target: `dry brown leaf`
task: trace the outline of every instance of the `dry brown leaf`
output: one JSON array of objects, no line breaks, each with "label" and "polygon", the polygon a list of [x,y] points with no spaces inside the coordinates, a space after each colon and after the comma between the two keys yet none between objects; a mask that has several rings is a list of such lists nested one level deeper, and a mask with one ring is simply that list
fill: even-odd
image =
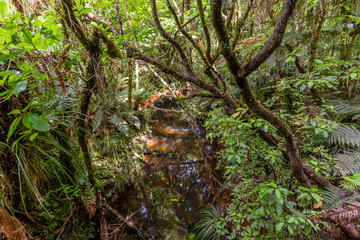
[{"label": "dry brown leaf", "polygon": [[25,240],[29,239],[26,236],[25,231],[19,222],[9,214],[7,210],[6,210],[0,206],[0,233],[4,234],[7,239],[16,240]]},{"label": "dry brown leaf", "polygon": [[97,210],[96,206],[95,201],[94,199],[90,200],[89,200],[85,202],[85,207],[90,219],[94,216]]},{"label": "dry brown leaf", "polygon": [[321,207],[322,206],[322,202],[320,199],[320,201],[315,203],[313,208],[316,209]]},{"label": "dry brown leaf", "polygon": [[[170,91],[168,90],[164,90],[164,91],[157,93],[156,93],[152,96],[143,102],[140,103],[140,107],[145,108],[150,104],[154,103],[156,100],[163,96],[168,96],[170,95]],[[174,91],[174,94],[177,96],[182,96],[182,93],[178,91]]]},{"label": "dry brown leaf", "polygon": [[109,237],[109,233],[108,232],[106,218],[103,216],[105,215],[102,215],[100,225],[100,232],[101,240],[107,240],[109,239],[108,235]]},{"label": "dry brown leaf", "polygon": [[42,0],[31,0],[30,4],[30,8],[32,12],[35,12],[36,8],[36,5]]}]

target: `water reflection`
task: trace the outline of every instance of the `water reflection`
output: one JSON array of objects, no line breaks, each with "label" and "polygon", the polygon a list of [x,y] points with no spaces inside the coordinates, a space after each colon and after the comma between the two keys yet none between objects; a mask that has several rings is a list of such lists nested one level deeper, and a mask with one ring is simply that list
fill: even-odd
[{"label": "water reflection", "polygon": [[194,213],[211,200],[210,192],[214,192],[206,182],[205,178],[208,178],[204,165],[206,152],[210,150],[211,148],[204,138],[202,131],[193,124],[183,120],[177,120],[176,116],[165,113],[156,123],[152,124],[152,135],[148,138],[147,145],[149,152],[142,158],[149,166],[144,170],[145,182],[141,194],[137,193],[132,202],[130,208],[138,211],[137,215],[134,219],[145,232],[152,233],[154,239],[182,239],[186,236],[189,227],[194,221]]}]

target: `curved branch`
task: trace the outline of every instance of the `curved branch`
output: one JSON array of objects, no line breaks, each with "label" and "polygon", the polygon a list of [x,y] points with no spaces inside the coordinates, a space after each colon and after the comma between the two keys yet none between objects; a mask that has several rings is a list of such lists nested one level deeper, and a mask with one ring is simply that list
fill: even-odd
[{"label": "curved branch", "polygon": [[152,72],[159,80],[169,91],[172,95],[174,97],[176,97],[176,95],[172,88],[169,85],[162,77],[158,74],[149,66],[148,65],[147,63],[146,66],[150,72]]},{"label": "curved branch", "polygon": [[[251,60],[255,59],[250,66],[247,65],[244,70],[242,65],[237,60],[234,52],[230,47],[228,37],[224,27],[224,22],[221,15],[222,0],[211,0],[211,16],[216,33],[222,49],[222,53],[226,59],[227,65],[232,75],[240,89],[244,100],[249,109],[260,117],[264,119],[274,126],[284,138],[285,142],[286,152],[288,153],[289,159],[293,174],[302,186],[311,187],[310,181],[306,176],[304,172],[303,162],[300,156],[299,149],[297,145],[296,140],[289,126],[281,118],[264,107],[256,98],[250,87],[248,82],[245,76],[252,72],[263,63],[278,46],[281,42],[283,34],[286,28],[287,19],[291,14],[292,10],[295,5],[296,0],[288,0],[285,2],[280,19],[286,18],[286,23],[278,23],[274,30],[272,36],[268,42],[260,52]],[[294,6],[291,5],[292,2]]]},{"label": "curved branch", "polygon": [[261,64],[265,62],[275,50],[279,47],[281,43],[286,29],[287,23],[295,7],[297,0],[286,0],[280,14],[275,27],[271,36],[257,55],[252,58],[245,67],[245,71],[243,72],[242,77],[246,77],[258,68]]},{"label": "curved branch", "polygon": [[240,37],[241,29],[249,15],[249,11],[250,12],[253,0],[250,0],[248,4],[247,8],[244,15],[243,16],[239,21],[237,21],[235,28],[235,35],[232,44],[232,50],[234,50],[238,41]]},{"label": "curved branch", "polygon": [[94,31],[93,36],[91,39],[86,38],[85,34],[82,30],[73,10],[73,6],[71,0],[62,0],[61,2],[64,10],[63,17],[68,26],[75,35],[78,40],[88,52],[91,58],[88,61],[85,76],[86,82],[86,86],[82,89],[81,93],[80,106],[80,113],[78,126],[79,128],[78,134],[78,139],[83,155],[84,160],[88,173],[89,181],[94,190],[95,195],[96,199],[96,206],[99,207],[100,200],[100,196],[97,184],[95,179],[94,174],[91,158],[86,138],[86,118],[90,103],[92,92],[96,84],[96,72],[98,68],[100,54],[101,54],[99,42],[99,36],[97,31]]},{"label": "curved branch", "polygon": [[113,33],[115,36],[119,34],[115,29],[110,26],[110,24],[106,23],[107,22],[101,20],[97,17],[94,15],[90,13],[86,13],[82,16],[85,18],[81,19],[82,20],[86,22],[86,23],[90,24],[91,22],[92,21],[98,24],[98,25],[102,25],[104,29],[109,29],[106,31]]},{"label": "curved branch", "polygon": [[[169,53],[172,46],[172,44],[169,44],[169,46],[165,53],[157,57],[157,60],[159,60],[163,57],[167,55]],[[184,27],[194,20],[200,15],[198,14],[196,15],[190,19],[185,23],[181,26]],[[175,39],[177,34],[180,30],[178,30],[174,33],[174,37],[173,38]]]},{"label": "curved branch", "polygon": [[211,0],[211,13],[212,17],[211,17],[219,43],[219,44],[221,48],[221,52],[227,61],[227,63],[228,67],[232,74],[236,75],[243,72],[243,66],[238,60],[236,56],[234,50],[233,52],[230,46],[230,44],[229,37],[225,27],[225,24],[221,14],[222,0]]},{"label": "curved branch", "polygon": [[185,31],[185,30],[181,25],[180,21],[178,18],[174,8],[173,7],[169,1],[170,0],[166,0],[167,5],[174,18],[176,24],[179,30],[191,43],[200,55],[203,60],[207,65],[208,63],[208,61],[204,53],[201,49],[199,45],[195,43],[195,41],[189,33]]},{"label": "curved branch", "polygon": [[231,21],[233,17],[236,3],[236,0],[232,0],[230,11],[228,15],[227,20],[225,24],[227,30],[230,27]]},{"label": "curved branch", "polygon": [[211,50],[211,41],[210,34],[208,28],[206,24],[204,12],[202,4],[202,0],[197,0],[198,9],[200,14],[201,24],[204,31],[206,42],[206,55],[210,62],[212,58],[210,54]]},{"label": "curved branch", "polygon": [[222,98],[227,105],[231,108],[233,109],[237,109],[238,105],[238,104],[235,100],[225,93],[224,93],[219,89],[215,87],[207,82],[200,79],[195,75],[194,74],[190,75],[185,75],[173,69],[154,59],[145,55],[145,54],[139,51],[139,50],[132,47],[128,48],[130,56],[128,57],[133,57],[133,58],[142,60],[155,66],[161,71],[165,73],[169,74],[179,80],[179,81],[188,82],[192,83],[198,87],[203,89],[211,93],[216,97]]},{"label": "curved branch", "polygon": [[162,26],[158,17],[157,9],[156,4],[156,0],[151,0],[151,6],[153,18],[156,26],[162,36],[175,47],[178,52],[179,53],[183,63],[184,64],[187,71],[188,75],[194,75],[187,57],[186,56],[179,43],[166,32]]},{"label": "curved branch", "polygon": [[[226,85],[224,80],[219,72],[210,64],[211,58],[210,59],[208,58],[199,44],[197,44],[190,34],[182,27],[174,9],[169,1],[170,0],[166,0],[167,4],[167,5],[175,20],[175,22],[178,28],[183,35],[189,40],[196,50],[205,64],[214,74],[207,74],[215,83],[219,80],[222,82],[224,90],[225,92],[226,90]],[[217,78],[218,80],[217,80],[213,78]]]},{"label": "curved branch", "polygon": [[115,0],[114,1],[114,3],[116,11],[117,21],[118,19],[119,31],[120,35],[123,36],[123,26],[119,13],[120,9],[119,11],[119,6],[117,1]]},{"label": "curved branch", "polygon": [[109,39],[104,32],[99,29],[98,28],[98,32],[99,36],[105,44],[107,48],[106,54],[113,58],[123,58],[123,56],[121,52],[117,46],[116,45],[114,41]]},{"label": "curved branch", "polygon": [[217,97],[212,94],[207,93],[203,92],[195,91],[194,92],[190,92],[189,94],[185,96],[180,96],[176,98],[179,100],[185,100],[190,99],[195,97],[212,98],[220,98],[218,97]]},{"label": "curved branch", "polygon": [[87,51],[91,53],[94,48],[93,44],[89,42],[87,38],[86,37],[85,33],[81,27],[79,22],[75,15],[73,10],[73,6],[71,0],[63,0],[61,1],[63,8],[63,18],[68,26],[75,35],[79,42],[85,47]]}]

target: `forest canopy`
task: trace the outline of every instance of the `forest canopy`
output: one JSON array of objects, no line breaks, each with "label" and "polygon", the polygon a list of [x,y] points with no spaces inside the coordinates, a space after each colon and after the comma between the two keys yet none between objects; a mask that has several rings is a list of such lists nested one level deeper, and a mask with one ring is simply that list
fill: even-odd
[{"label": "forest canopy", "polygon": [[93,0],[0,0],[0,239],[296,239],[360,239],[359,211],[360,161],[360,100],[359,96],[360,6],[358,0],[145,0]]}]

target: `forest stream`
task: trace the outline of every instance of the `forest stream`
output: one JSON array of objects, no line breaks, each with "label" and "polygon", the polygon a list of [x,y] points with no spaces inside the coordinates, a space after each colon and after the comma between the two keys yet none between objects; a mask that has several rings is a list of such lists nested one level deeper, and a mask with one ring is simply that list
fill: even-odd
[{"label": "forest stream", "polygon": [[80,1],[0,0],[0,240],[107,240],[284,239],[335,240],[360,239],[360,0],[343,1],[308,0],[259,1],[201,0],[166,0]]},{"label": "forest stream", "polygon": [[151,125],[152,133],[148,136],[147,143],[148,152],[145,153],[143,159],[148,165],[144,170],[145,179],[141,190],[128,195],[122,208],[132,210],[128,215],[134,214],[132,218],[139,228],[153,239],[183,239],[188,233],[192,224],[196,218],[196,212],[210,202],[215,192],[214,187],[210,180],[206,160],[211,151],[211,146],[206,140],[203,131],[189,118],[182,118],[178,115],[165,111],[159,111],[158,118]]}]

